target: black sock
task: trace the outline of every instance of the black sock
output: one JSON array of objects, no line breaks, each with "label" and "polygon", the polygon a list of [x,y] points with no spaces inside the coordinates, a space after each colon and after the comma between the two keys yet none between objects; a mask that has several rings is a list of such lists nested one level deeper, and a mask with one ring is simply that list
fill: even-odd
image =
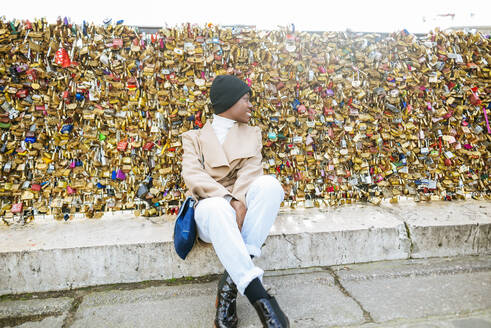
[{"label": "black sock", "polygon": [[251,281],[249,285],[246,288],[244,293],[245,295],[248,299],[251,304],[254,304],[258,299],[265,298],[269,298],[269,296],[263,286],[259,278],[255,278],[255,279]]}]

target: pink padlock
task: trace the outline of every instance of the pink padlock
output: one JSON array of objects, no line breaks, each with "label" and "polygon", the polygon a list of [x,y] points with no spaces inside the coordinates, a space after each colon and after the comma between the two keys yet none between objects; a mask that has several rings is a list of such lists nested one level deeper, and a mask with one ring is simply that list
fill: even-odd
[{"label": "pink padlock", "polygon": [[114,49],[118,49],[122,47],[123,47],[123,39],[119,38],[115,38],[115,40],[114,38],[112,42],[112,46]]},{"label": "pink padlock", "polygon": [[75,168],[76,164],[76,161],[72,161],[70,164],[70,168]]},{"label": "pink padlock", "polygon": [[12,205],[11,212],[12,213],[18,213],[22,212],[23,207],[23,203],[21,201],[20,203],[16,203]]},{"label": "pink padlock", "polygon": [[76,191],[75,189],[69,186],[67,186],[67,193],[70,195],[75,193]]},{"label": "pink padlock", "polygon": [[120,180],[125,180],[126,176],[126,175],[123,171],[119,169],[116,174],[116,178]]}]

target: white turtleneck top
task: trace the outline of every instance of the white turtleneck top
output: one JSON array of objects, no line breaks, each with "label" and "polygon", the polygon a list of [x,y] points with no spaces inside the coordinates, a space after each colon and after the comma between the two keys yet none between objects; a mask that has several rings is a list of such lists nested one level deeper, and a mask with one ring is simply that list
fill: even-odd
[{"label": "white turtleneck top", "polygon": [[225,142],[225,138],[228,132],[237,122],[238,121],[233,120],[214,114],[213,115],[213,119],[212,126],[215,133],[221,145]]}]

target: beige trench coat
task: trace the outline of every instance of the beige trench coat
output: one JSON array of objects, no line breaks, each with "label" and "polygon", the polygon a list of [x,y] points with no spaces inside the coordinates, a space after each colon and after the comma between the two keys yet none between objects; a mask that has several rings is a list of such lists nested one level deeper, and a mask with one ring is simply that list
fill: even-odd
[{"label": "beige trench coat", "polygon": [[[182,142],[183,150],[181,174],[187,187],[186,197],[191,195],[197,200],[212,197],[222,197],[229,195],[246,205],[245,197],[249,186],[256,177],[263,175],[261,148],[262,149],[261,129],[244,123],[237,123],[230,129],[222,146],[208,120],[201,129],[188,131],[182,134]],[[204,169],[201,162],[203,161]]]}]

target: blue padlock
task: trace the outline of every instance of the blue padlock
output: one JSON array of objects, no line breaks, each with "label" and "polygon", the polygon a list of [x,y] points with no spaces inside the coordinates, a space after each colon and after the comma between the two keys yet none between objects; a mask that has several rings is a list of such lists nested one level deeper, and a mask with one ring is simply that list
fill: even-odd
[{"label": "blue padlock", "polygon": [[105,189],[106,187],[106,185],[102,185],[99,181],[97,184],[98,185],[96,185],[98,189]]},{"label": "blue padlock", "polygon": [[73,127],[73,125],[69,124],[68,125],[64,125],[61,130],[60,132],[63,133],[70,133],[72,131]]},{"label": "blue padlock", "polygon": [[296,110],[297,110],[297,109],[300,105],[301,104],[299,100],[298,99],[294,99],[294,100],[292,104],[293,109]]},{"label": "blue padlock", "polygon": [[76,100],[78,101],[81,101],[85,99],[85,97],[83,93],[77,92],[75,98],[76,96]]},{"label": "blue padlock", "polygon": [[25,140],[26,143],[35,143],[37,139],[36,137],[26,137]]},{"label": "blue padlock", "polygon": [[111,176],[111,178],[112,180],[116,180],[117,174],[118,173],[114,170],[113,170]]}]

